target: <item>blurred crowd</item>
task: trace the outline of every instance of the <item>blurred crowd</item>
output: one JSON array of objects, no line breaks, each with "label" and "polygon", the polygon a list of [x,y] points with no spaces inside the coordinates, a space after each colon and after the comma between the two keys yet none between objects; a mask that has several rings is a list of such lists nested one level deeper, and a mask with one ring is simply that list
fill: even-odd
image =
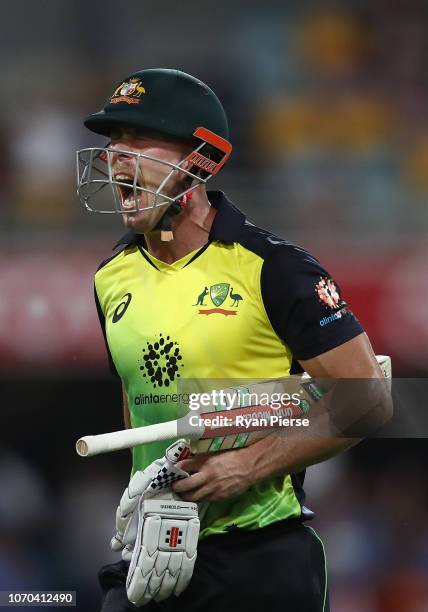
[{"label": "blurred crowd", "polygon": [[[162,14],[156,3],[130,0],[118,19],[116,4],[111,0],[99,3],[48,1],[49,17],[36,5],[26,6],[27,19],[13,38],[4,24],[0,26],[0,49],[9,61],[3,84],[5,95],[0,100],[0,237],[6,249],[0,250],[0,284],[7,299],[0,294],[0,368],[40,351],[38,337],[46,338],[43,364],[59,358],[62,346],[67,359],[84,351],[96,368],[100,361],[77,336],[91,337],[91,344],[99,348],[88,329],[94,329],[93,303],[87,280],[122,232],[118,215],[98,215],[85,212],[76,197],[75,151],[81,147],[105,145],[105,140],[83,128],[83,117],[101,108],[120,79],[142,67],[173,66],[194,74],[215,88],[229,115],[234,153],[224,171],[210,182],[213,187],[222,188],[248,215],[250,219],[307,248],[331,271],[380,353],[390,352],[403,373],[427,374],[428,322],[424,306],[428,293],[428,270],[426,263],[428,224],[425,202],[428,195],[428,88],[425,76],[426,37],[428,9],[425,2],[333,1],[294,3],[232,0],[221,4],[221,11],[209,6],[202,13],[197,0],[186,0],[185,12],[171,0],[162,3]],[[16,266],[17,281],[10,271],[11,247]],[[65,281],[70,277],[81,281],[80,290]],[[20,10],[20,0],[8,8],[12,15]],[[70,251],[83,257],[80,266],[70,256]]]},{"label": "blurred crowd", "polygon": [[[210,28],[200,29],[204,20],[193,0],[187,0],[185,19],[171,2],[164,2],[165,14],[171,14],[172,23],[163,23],[162,36],[172,47],[161,52],[154,3],[131,3],[135,10],[123,11],[117,22],[113,0],[103,2],[103,19],[97,19],[97,2],[85,7],[85,21],[77,26],[71,7],[59,0],[48,24],[43,20],[39,27],[57,29],[56,37],[48,36],[52,56],[46,59],[42,41],[33,57],[26,59],[27,71],[22,72],[23,54],[13,55],[3,85],[10,93],[1,105],[0,126],[0,196],[2,218],[17,232],[53,230],[71,238],[76,230],[89,236],[110,226],[111,220],[89,220],[78,208],[75,196],[74,150],[100,141],[82,128],[82,118],[105,103],[117,81],[133,70],[161,63],[188,71],[212,85],[224,102],[230,118],[235,155],[218,183],[229,188],[240,204],[260,219],[290,234],[303,235],[315,231],[321,241],[372,244],[391,246],[424,239],[428,226],[424,203],[428,192],[428,89],[424,72],[427,47],[428,8],[424,2],[321,2],[293,3],[227,2],[220,12],[209,11]],[[7,53],[10,40],[6,36],[0,44]],[[96,22],[96,34],[89,32]],[[42,16],[35,10],[34,20]],[[117,48],[112,45],[112,31]]]},{"label": "blurred crowd", "polygon": [[258,89],[266,88],[270,95],[260,99],[252,136],[255,150],[260,151],[266,167],[266,191],[277,184],[276,201],[283,201],[292,208],[291,222],[293,231],[312,223],[333,238],[343,233],[351,242],[385,241],[391,245],[396,241],[417,240],[427,229],[425,202],[428,184],[427,150],[428,138],[428,91],[424,68],[427,47],[426,34],[428,23],[427,9],[412,10],[411,3],[342,3],[340,8],[318,6],[315,10],[303,11],[294,20],[276,23],[274,41],[266,48],[287,56],[285,72],[272,74],[265,69],[273,57],[262,47],[253,50],[253,61],[258,57],[262,82],[258,81]]},{"label": "blurred crowd", "polygon": [[[116,559],[107,546],[113,529],[115,507],[128,478],[129,462],[126,454],[80,463],[72,454],[76,434],[118,428],[119,400],[111,395],[112,385],[98,376],[106,370],[102,341],[92,300],[92,272],[120,233],[120,220],[84,213],[75,197],[75,150],[105,142],[83,128],[82,117],[102,107],[119,80],[139,68],[163,66],[178,68],[199,77],[217,92],[229,114],[234,152],[228,166],[211,184],[224,190],[253,220],[309,248],[335,272],[380,353],[392,353],[394,374],[426,375],[428,269],[426,265],[428,173],[428,82],[426,76],[428,4],[420,0],[330,0],[287,3],[279,0],[230,0],[201,7],[200,2],[113,1],[51,0],[40,4],[17,0],[7,6],[8,18],[0,22],[0,49],[6,65],[0,102],[0,379],[8,424],[0,441],[0,589],[78,589],[78,610],[97,610],[96,573],[99,565]],[[423,440],[367,442],[340,457],[310,469],[307,477],[308,505],[318,513],[314,522],[325,541],[330,571],[332,612],[426,612],[428,608],[428,482],[422,468],[426,462]],[[55,435],[55,454],[50,456],[42,443],[41,422]],[[33,380],[40,371],[50,397]],[[68,382],[58,380],[67,371]]]}]

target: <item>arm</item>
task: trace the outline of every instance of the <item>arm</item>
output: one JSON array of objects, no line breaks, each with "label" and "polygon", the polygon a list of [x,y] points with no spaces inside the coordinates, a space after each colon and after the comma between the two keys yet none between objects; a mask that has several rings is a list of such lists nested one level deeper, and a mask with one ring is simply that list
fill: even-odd
[{"label": "arm", "polygon": [[[317,437],[305,439],[272,435],[243,450],[242,459],[250,465],[252,483],[276,474],[297,472],[309,466],[326,460],[346,450],[360,442],[362,438],[336,437]],[[316,357],[300,362],[303,368],[314,378],[339,378],[382,379],[383,375],[377,362],[367,335],[363,333],[340,346]],[[375,393],[369,388],[365,401],[368,402],[367,410],[372,425],[381,425],[390,418],[392,411],[392,400],[386,384],[375,385]],[[346,412],[346,405],[342,408]]]},{"label": "arm", "polygon": [[[361,438],[319,436],[308,438],[285,436],[274,434],[235,452],[228,451],[215,454],[201,454],[181,462],[180,467],[189,472],[197,472],[188,479],[175,484],[174,489],[184,500],[203,501],[226,499],[238,495],[256,482],[277,474],[290,474],[333,457],[358,443]],[[312,377],[335,378],[382,379],[383,375],[378,365],[367,335],[363,333],[338,347],[312,358],[299,362]],[[375,385],[376,393],[369,393],[364,401],[369,402],[368,412],[382,423],[389,418],[392,409],[391,398],[386,385]]]}]

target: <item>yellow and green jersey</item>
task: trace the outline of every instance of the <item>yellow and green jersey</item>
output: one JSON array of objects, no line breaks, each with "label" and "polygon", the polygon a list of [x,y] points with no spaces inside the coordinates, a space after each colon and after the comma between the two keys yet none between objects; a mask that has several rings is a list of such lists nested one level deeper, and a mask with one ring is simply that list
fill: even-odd
[{"label": "yellow and green jersey", "polygon": [[[249,223],[241,211],[234,207],[221,192],[209,192],[208,197],[216,212],[207,245],[170,265],[147,253],[143,236],[128,233],[117,246],[114,255],[102,263],[95,276],[95,292],[98,310],[113,372],[120,377],[126,390],[132,428],[177,419],[182,379],[231,381],[230,387],[238,380],[280,378],[288,375],[299,359],[307,359],[332,349],[362,332],[362,328],[340,296],[338,287],[316,259],[302,249]],[[223,532],[232,525],[252,529],[292,517],[310,518],[313,514],[304,507],[303,473],[269,478],[254,485],[245,493],[231,500],[210,503],[203,521],[201,536]],[[161,455],[171,441],[138,446],[133,449],[133,472],[146,466]]]}]

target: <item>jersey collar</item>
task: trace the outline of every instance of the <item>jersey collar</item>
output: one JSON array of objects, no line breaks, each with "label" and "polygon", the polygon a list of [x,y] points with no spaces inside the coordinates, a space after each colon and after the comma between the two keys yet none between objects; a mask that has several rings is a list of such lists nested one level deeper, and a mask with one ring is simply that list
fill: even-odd
[{"label": "jersey collar", "polygon": [[[234,242],[240,240],[241,232],[246,220],[245,216],[225,195],[222,191],[208,191],[207,195],[211,205],[217,210],[209,235],[209,242],[216,240],[224,242]],[[113,248],[115,249],[120,246],[126,245],[127,246],[136,245],[145,246],[144,235],[129,231],[119,240]]]}]

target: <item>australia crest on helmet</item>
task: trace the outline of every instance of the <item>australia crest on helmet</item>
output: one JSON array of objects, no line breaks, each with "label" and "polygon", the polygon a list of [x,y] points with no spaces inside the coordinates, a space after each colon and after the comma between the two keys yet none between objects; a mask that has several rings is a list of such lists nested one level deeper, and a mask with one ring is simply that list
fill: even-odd
[{"label": "australia crest on helmet", "polygon": [[114,91],[111,97],[111,103],[125,102],[129,104],[134,104],[139,102],[141,95],[147,93],[143,85],[141,80],[134,78],[122,82]]}]

